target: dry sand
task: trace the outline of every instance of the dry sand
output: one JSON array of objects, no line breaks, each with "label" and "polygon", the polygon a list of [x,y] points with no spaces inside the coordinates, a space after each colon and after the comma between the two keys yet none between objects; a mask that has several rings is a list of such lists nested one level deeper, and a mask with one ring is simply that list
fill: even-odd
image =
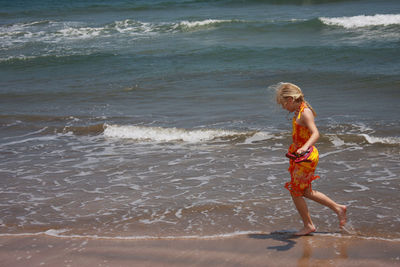
[{"label": "dry sand", "polygon": [[296,238],[287,233],[266,233],[235,236],[235,237],[212,239],[163,239],[141,240],[125,240],[51,237],[46,235],[28,236],[0,236],[0,266],[108,266],[400,266],[400,242],[354,237],[348,237],[332,236],[321,234]]}]

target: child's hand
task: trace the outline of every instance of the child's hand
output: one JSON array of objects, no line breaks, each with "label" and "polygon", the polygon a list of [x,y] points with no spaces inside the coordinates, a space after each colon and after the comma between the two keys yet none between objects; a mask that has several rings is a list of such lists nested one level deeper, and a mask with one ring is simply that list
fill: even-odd
[{"label": "child's hand", "polygon": [[308,149],[306,149],[302,147],[303,148],[299,148],[296,152],[296,154],[300,155],[300,156],[305,154],[306,153]]}]

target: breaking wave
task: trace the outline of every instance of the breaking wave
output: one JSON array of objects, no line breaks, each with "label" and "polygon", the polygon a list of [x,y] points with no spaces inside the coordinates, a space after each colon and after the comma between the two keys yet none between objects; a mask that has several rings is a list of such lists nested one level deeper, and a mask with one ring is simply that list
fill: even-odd
[{"label": "breaking wave", "polygon": [[169,32],[186,31],[205,29],[215,26],[219,24],[237,22],[236,20],[226,20],[210,19],[195,21],[163,22],[144,22],[130,19],[126,19],[99,26],[92,26],[76,22],[42,21],[19,23],[8,25],[2,25],[0,28],[0,38],[3,42],[2,47],[10,45],[10,41],[16,43],[27,41],[40,41],[50,43],[55,43],[67,40],[80,39],[89,39],[99,37],[108,37],[117,33],[133,35],[145,35]]},{"label": "breaking wave", "polygon": [[[129,126],[111,125],[105,124],[104,137],[130,139],[142,141],[150,141],[163,142],[178,141],[191,142],[191,143],[208,141],[219,140],[245,140],[246,138],[254,136],[257,132],[242,132],[230,130],[214,129],[193,129],[189,130],[185,129],[177,128],[149,127],[141,126]],[[265,134],[265,138],[267,138],[268,134]]]},{"label": "breaking wave", "polygon": [[[88,55],[95,53],[113,53],[115,42],[104,42],[111,38],[119,41],[127,38],[131,41],[136,39],[151,38],[166,34],[182,34],[194,32],[229,29],[229,31],[238,34],[258,34],[284,30],[289,32],[318,31],[322,28],[340,27],[344,29],[356,29],[373,26],[400,26],[400,14],[391,14],[381,15],[377,14],[372,16],[363,15],[350,17],[324,17],[305,19],[298,19],[274,20],[270,19],[260,20],[216,19],[211,18],[200,20],[187,20],[167,22],[145,22],[132,19],[127,19],[116,21],[101,25],[94,25],[81,22],[44,20],[23,22],[12,24],[0,25],[0,48],[9,52],[4,56],[0,57],[0,63],[11,63],[45,57],[53,57]],[[397,28],[393,29],[378,29],[373,35],[382,39],[397,40],[399,36]],[[364,37],[368,40],[373,38],[369,35]],[[27,49],[20,52],[14,52],[18,49]],[[69,48],[72,44],[74,49]]]},{"label": "breaking wave", "polygon": [[382,143],[380,144],[385,144],[396,145],[400,144],[400,137],[377,137],[366,134],[360,134],[360,136],[364,137],[367,142],[371,144]]},{"label": "breaking wave", "polygon": [[375,14],[377,15],[369,16],[363,15],[347,17],[331,17],[333,18],[323,17],[319,18],[321,22],[327,25],[332,26],[339,26],[348,29],[367,27],[374,26],[383,26],[396,25],[400,25],[400,14]]},{"label": "breaking wave", "polygon": [[371,16],[363,15],[347,17],[322,17],[305,20],[300,20],[295,18],[285,21],[266,20],[262,21],[246,21],[233,19],[223,20],[220,19],[188,20],[172,22],[144,22],[131,19],[127,19],[102,25],[89,25],[81,22],[65,21],[56,21],[46,20],[25,22],[5,25],[0,25],[0,47],[9,49],[16,45],[22,45],[26,43],[36,42],[51,43],[61,43],[66,41],[83,40],[88,40],[96,38],[105,38],[114,36],[117,34],[123,34],[129,36],[151,36],[164,33],[173,33],[214,29],[223,25],[229,24],[248,25],[248,31],[254,30],[254,27],[266,30],[275,27],[281,27],[285,25],[292,28],[297,31],[305,27],[310,28],[318,29],[322,26],[339,26],[348,29],[375,26],[379,26],[400,25],[400,14],[377,14]]}]

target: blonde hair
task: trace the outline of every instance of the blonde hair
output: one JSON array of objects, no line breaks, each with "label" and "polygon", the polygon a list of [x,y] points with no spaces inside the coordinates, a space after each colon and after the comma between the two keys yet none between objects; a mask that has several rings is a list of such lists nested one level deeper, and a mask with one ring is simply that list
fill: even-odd
[{"label": "blonde hair", "polygon": [[290,83],[282,83],[284,82],[277,84],[276,89],[276,100],[277,104],[281,104],[285,103],[288,99],[290,97],[292,97],[295,102],[305,102],[305,103],[309,109],[313,112],[314,116],[316,116],[316,113],[312,107],[305,99],[304,95],[302,91],[297,85]]}]

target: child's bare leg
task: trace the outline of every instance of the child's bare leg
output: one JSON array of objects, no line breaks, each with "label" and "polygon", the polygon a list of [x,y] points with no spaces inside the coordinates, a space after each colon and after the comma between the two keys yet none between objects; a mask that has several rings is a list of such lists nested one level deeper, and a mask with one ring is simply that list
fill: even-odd
[{"label": "child's bare leg", "polygon": [[339,219],[340,227],[343,227],[346,223],[346,214],[347,206],[338,204],[324,194],[320,192],[307,188],[305,191],[304,196],[319,203],[328,207],[334,211],[337,214]]},{"label": "child's bare leg", "polygon": [[302,219],[304,226],[304,228],[294,234],[300,236],[304,235],[307,235],[313,232],[315,232],[316,229],[310,217],[307,205],[303,197],[301,196],[294,196],[292,193],[292,198],[295,205]]}]

